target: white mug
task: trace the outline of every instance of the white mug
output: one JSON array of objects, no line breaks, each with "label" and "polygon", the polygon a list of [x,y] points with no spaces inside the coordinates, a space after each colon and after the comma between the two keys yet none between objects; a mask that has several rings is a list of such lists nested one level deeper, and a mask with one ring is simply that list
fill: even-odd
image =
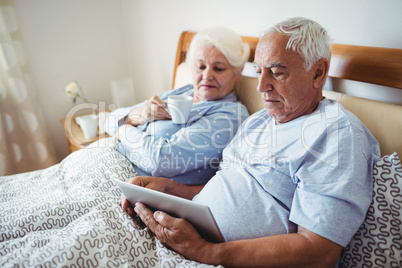
[{"label": "white mug", "polygon": [[179,95],[175,95],[173,96],[169,96],[167,102],[167,109],[166,109],[171,116],[172,118],[173,123],[178,124],[184,124],[187,122],[193,103],[193,98],[190,96]]},{"label": "white mug", "polygon": [[88,115],[80,116],[76,118],[76,121],[78,125],[80,125],[81,128],[86,139],[88,139],[95,138],[97,135],[98,121],[98,116],[94,114],[90,114]]}]

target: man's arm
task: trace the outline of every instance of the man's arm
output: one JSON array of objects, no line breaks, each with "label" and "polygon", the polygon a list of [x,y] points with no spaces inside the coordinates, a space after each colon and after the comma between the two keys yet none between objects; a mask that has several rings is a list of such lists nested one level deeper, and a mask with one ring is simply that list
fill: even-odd
[{"label": "man's arm", "polygon": [[306,229],[299,226],[298,233],[273,236],[255,239],[234,241],[215,244],[204,240],[197,232],[191,224],[182,219],[174,218],[165,213],[158,211],[153,213],[142,204],[138,202],[135,206],[135,212],[140,216],[142,220],[158,238],[161,242],[189,259],[204,263],[215,265],[222,265],[226,267],[334,267],[340,255],[342,248],[341,246]]},{"label": "man's arm", "polygon": [[[341,246],[306,229],[299,226],[298,233],[280,235],[249,240],[234,241],[228,243],[216,244],[211,247],[207,247],[204,252],[214,257],[213,261],[224,266],[253,267],[334,267],[340,255],[342,248]],[[202,259],[208,262],[209,256],[205,255]]]}]

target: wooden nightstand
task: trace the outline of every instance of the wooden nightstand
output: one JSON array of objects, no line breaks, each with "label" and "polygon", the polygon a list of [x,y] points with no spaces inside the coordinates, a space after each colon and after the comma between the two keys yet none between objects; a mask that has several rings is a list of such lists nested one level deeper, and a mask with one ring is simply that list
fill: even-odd
[{"label": "wooden nightstand", "polygon": [[97,137],[90,139],[86,139],[79,125],[76,123],[75,118],[83,115],[76,115],[78,116],[71,117],[67,117],[60,120],[65,130],[67,140],[69,148],[70,153],[83,148],[91,143],[92,143],[102,138],[109,137],[111,136],[107,134],[106,133],[98,135]]}]

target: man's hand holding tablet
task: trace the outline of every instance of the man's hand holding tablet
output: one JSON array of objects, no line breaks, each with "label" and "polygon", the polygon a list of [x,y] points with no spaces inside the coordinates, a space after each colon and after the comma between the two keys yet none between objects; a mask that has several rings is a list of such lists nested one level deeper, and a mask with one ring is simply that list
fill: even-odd
[{"label": "man's hand holding tablet", "polygon": [[[135,213],[134,206],[139,207],[143,210],[142,204],[153,210],[159,210],[165,212],[174,217],[178,217],[186,220],[192,224],[203,237],[212,242],[220,242],[224,241],[221,233],[212,215],[208,206],[194,202],[190,200],[170,194],[164,192],[180,194],[182,190],[178,187],[185,187],[187,191],[185,191],[187,197],[192,198],[203,187],[195,187],[191,188],[193,192],[187,190],[192,186],[187,186],[177,183],[167,179],[148,177],[136,177],[129,183],[115,180],[117,184],[121,189],[124,195],[122,199],[122,208],[128,212],[132,217]],[[160,212],[156,211],[152,220],[147,217],[146,221],[154,221],[155,228],[158,228],[157,223]],[[179,188],[174,188],[175,185]]]}]

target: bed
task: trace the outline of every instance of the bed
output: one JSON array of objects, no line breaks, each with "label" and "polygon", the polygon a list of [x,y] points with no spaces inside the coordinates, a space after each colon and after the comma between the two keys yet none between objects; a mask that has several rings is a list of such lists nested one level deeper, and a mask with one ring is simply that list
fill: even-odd
[{"label": "bed", "polygon": [[[69,156],[60,163],[47,169],[4,177],[0,177],[0,267],[53,267],[62,266],[87,267],[211,267],[207,265],[187,260],[178,254],[166,248],[136,219],[131,218],[119,207],[120,191],[113,180],[118,179],[126,181],[135,174],[131,164],[115,150],[116,141],[112,138],[104,138]],[[339,100],[345,107],[357,115],[368,127],[380,143],[382,157],[376,165],[373,179],[374,189],[374,198],[364,222],[344,252],[340,263],[342,267],[402,267],[402,168],[398,155],[402,155],[402,106],[389,104],[350,96],[332,91],[324,91],[325,97]],[[333,49],[330,77],[360,81],[402,89],[402,49],[391,49],[334,44]],[[191,82],[189,67],[185,64],[185,56],[194,32],[183,32],[179,40],[174,68],[173,83],[174,88]],[[250,114],[264,107],[256,89],[257,81],[255,77],[244,76],[235,88],[239,99],[246,106]],[[254,52],[258,39],[254,37],[241,37],[250,45],[251,51],[249,61],[253,62]]]}]

